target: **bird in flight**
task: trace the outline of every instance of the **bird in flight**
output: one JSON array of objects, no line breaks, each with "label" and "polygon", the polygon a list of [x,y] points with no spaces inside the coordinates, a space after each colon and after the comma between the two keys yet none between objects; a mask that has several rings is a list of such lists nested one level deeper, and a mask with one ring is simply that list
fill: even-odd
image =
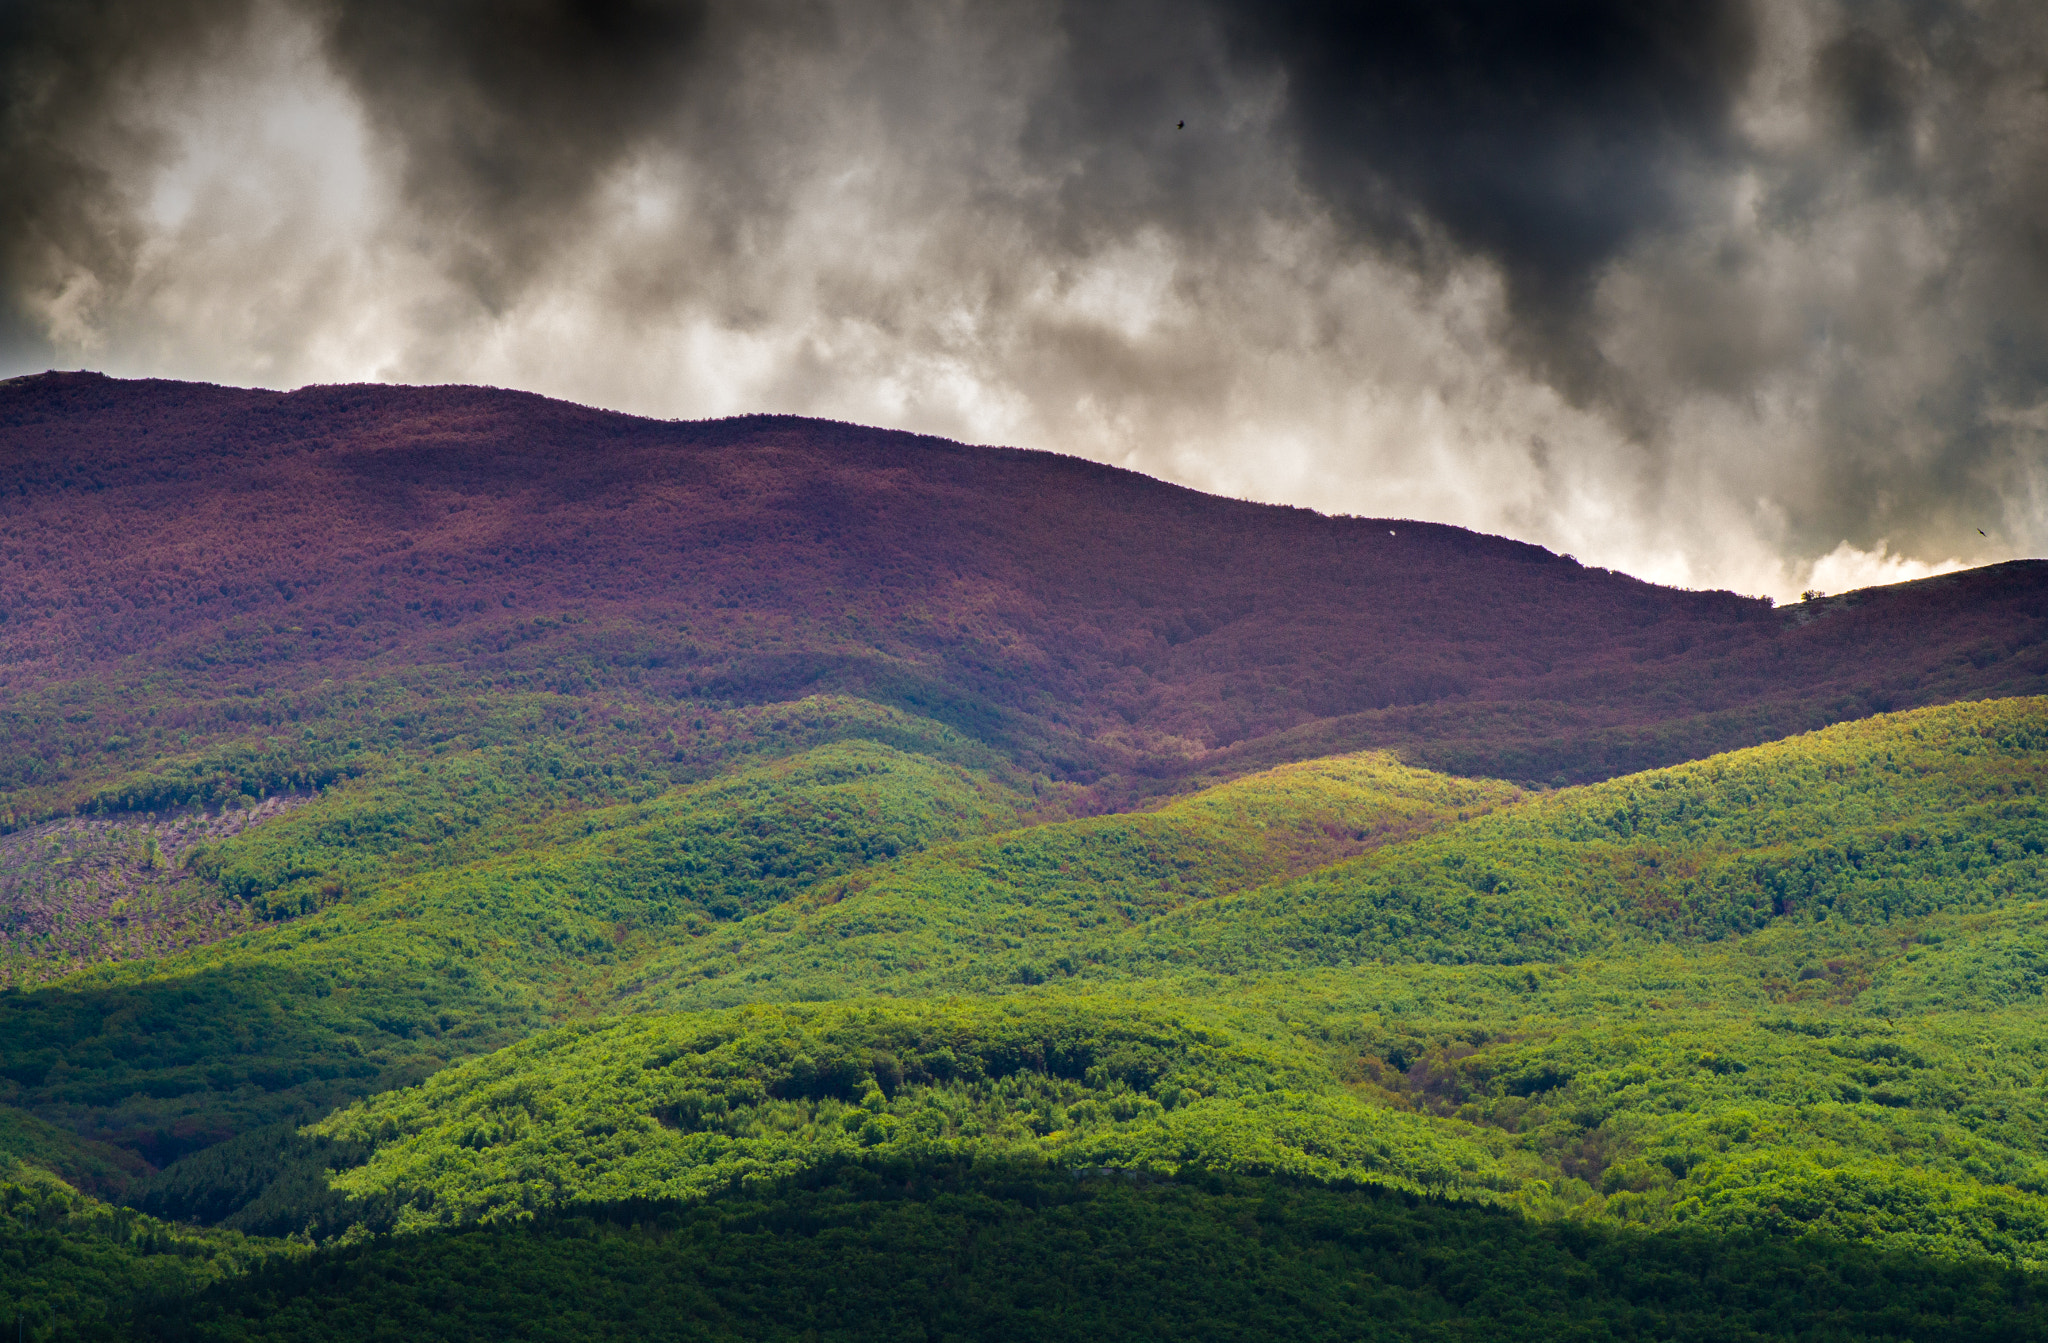
[{"label": "bird in flight", "polygon": [[1176,130],[1185,129],[1185,120],[1177,121]]},{"label": "bird in flight", "polygon": [[1978,530],[1980,536],[1984,536],[1986,535],[1980,527]]}]

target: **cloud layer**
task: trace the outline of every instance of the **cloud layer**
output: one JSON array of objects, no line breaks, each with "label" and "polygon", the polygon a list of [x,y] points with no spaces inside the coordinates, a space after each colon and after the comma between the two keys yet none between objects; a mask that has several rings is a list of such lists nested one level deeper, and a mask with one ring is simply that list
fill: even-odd
[{"label": "cloud layer", "polygon": [[1344,512],[1424,517],[1504,532],[1655,579],[1783,596],[2048,550],[2048,22],[2031,3],[1446,2],[962,3],[957,0],[448,0],[16,0],[0,24],[0,373],[57,365],[279,386],[354,379],[494,382],[660,416],[785,410],[1078,453],[1223,492]]}]

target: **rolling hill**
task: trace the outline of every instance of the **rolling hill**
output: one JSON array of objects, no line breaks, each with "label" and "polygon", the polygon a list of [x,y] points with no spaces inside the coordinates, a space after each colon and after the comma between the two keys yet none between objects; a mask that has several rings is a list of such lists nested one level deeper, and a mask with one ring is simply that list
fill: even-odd
[{"label": "rolling hill", "polygon": [[679,701],[746,704],[846,693],[943,722],[1054,778],[1106,785],[1105,801],[1337,751],[1380,748],[1453,772],[1551,784],[1611,777],[1891,709],[2048,689],[2048,573],[2031,561],[1775,610],[1761,600],[1661,588],[1519,543],[1422,522],[1345,518],[1219,499],[1075,459],[773,416],[693,424],[647,421],[484,388],[339,387],[275,393],[54,373],[0,384],[0,684],[10,706],[4,784],[31,817],[82,801],[88,781],[289,723],[291,764],[315,774],[364,727],[433,714],[394,696],[464,697],[472,720],[509,693],[554,695],[675,730]]},{"label": "rolling hill", "polygon": [[655,423],[488,389],[357,387],[274,393],[55,374],[0,383],[0,1314],[48,1338],[627,1337],[2037,1338],[2048,1325],[2048,568],[2034,561],[1799,604],[1659,588],[1498,537],[1220,500],[1076,460],[787,418]]}]

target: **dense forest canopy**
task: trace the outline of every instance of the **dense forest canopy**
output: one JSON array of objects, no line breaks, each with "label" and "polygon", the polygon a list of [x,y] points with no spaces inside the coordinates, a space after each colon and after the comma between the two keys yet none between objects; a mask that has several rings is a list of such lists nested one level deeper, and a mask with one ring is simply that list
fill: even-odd
[{"label": "dense forest canopy", "polygon": [[27,1338],[1263,1336],[1425,1338],[2030,1338],[2048,1328],[2048,657],[2044,568],[2031,562],[1798,604],[1662,589],[1495,537],[1222,501],[1074,460],[783,418],[659,424],[483,389],[315,388],[288,395],[54,374],[0,386],[0,1308]]}]

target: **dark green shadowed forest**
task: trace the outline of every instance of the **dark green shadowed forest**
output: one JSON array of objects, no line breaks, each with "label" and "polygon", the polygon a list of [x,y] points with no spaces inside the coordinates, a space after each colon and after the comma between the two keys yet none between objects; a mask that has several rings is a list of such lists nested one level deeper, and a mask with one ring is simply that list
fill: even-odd
[{"label": "dark green shadowed forest", "polygon": [[[25,1339],[1136,1338],[2021,1340],[2048,1336],[2048,599],[2031,564],[1774,608],[1729,594],[1677,593],[1450,527],[1413,532],[1211,499],[1082,464],[781,419],[666,426],[463,390],[317,389],[288,397],[58,380],[0,387],[0,543],[0,1058],[0,1324]],[[246,519],[234,557],[161,563],[148,498],[212,546],[207,499],[257,469],[326,531]],[[83,442],[121,443],[90,502],[58,470]],[[94,542],[31,565],[24,537],[68,526]],[[53,579],[122,596],[93,618],[51,596]],[[413,490],[403,528],[375,511],[394,479]],[[1189,550],[1194,534],[1238,547],[1234,569]],[[446,412],[462,447],[418,428]]]}]

